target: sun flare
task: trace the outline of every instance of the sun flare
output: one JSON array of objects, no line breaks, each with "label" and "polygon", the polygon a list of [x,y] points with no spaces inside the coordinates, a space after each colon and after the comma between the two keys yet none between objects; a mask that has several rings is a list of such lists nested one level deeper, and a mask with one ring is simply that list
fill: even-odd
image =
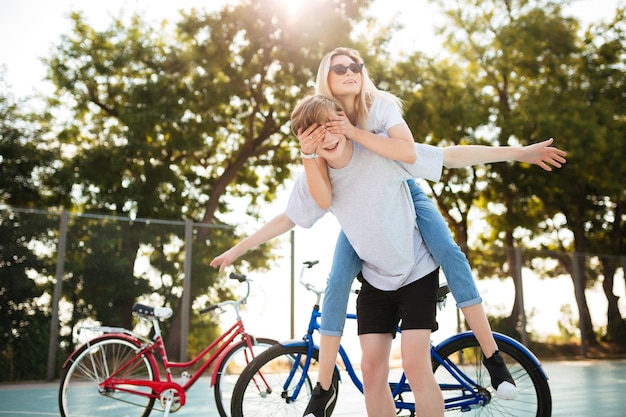
[{"label": "sun flare", "polygon": [[298,15],[298,13],[302,7],[306,2],[311,0],[274,0],[275,6],[287,11],[287,15],[292,18]]}]

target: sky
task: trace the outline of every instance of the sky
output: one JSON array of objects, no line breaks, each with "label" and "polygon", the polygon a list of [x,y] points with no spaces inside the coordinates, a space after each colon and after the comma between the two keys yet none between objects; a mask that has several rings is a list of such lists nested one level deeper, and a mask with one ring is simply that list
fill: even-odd
[{"label": "sky", "polygon": [[[39,59],[49,55],[52,45],[58,43],[60,35],[70,28],[68,16],[70,10],[80,10],[84,11],[90,23],[96,27],[108,24],[111,16],[116,16],[121,9],[141,11],[143,15],[150,19],[159,19],[177,16],[178,10],[193,7],[211,9],[227,3],[233,3],[237,0],[109,0],[105,1],[79,0],[0,0],[0,65],[6,68],[6,78],[11,88],[12,93],[19,97],[46,90],[43,81],[45,70]],[[427,0],[375,0],[370,12],[379,18],[381,22],[399,21],[406,27],[396,35],[392,46],[403,48],[416,48],[428,52],[438,49],[438,44],[433,35],[434,24],[440,19],[434,6]],[[568,11],[586,23],[592,22],[611,15],[621,0],[573,0],[573,4]],[[297,7],[299,2],[308,0],[276,0],[277,3],[285,3],[286,7]]]},{"label": "sky", "polygon": [[[0,67],[4,67],[6,80],[10,91],[16,98],[47,91],[50,87],[43,80],[46,72],[39,58],[50,55],[52,46],[58,43],[60,35],[68,31],[70,27],[68,16],[70,10],[83,10],[89,23],[97,28],[108,26],[111,16],[117,16],[119,10],[139,10],[148,19],[159,19],[176,17],[179,9],[192,7],[203,8],[216,7],[235,0],[119,0],[96,1],[90,0],[0,0]],[[289,234],[279,238],[282,256],[271,274],[264,274],[255,281],[256,290],[248,310],[257,312],[261,320],[255,321],[261,329],[255,334],[282,339],[289,330],[285,319],[277,326],[274,318],[289,316],[285,307],[289,299],[291,267]],[[416,49],[431,53],[439,46],[433,34],[433,28],[439,17],[428,0],[376,0],[371,10],[382,22],[400,21],[406,27],[393,38],[392,46],[401,49]],[[309,275],[318,285],[323,286],[332,258],[332,252],[339,227],[332,216],[326,216],[310,230],[295,228],[295,255],[294,259],[296,279],[303,261],[317,259],[321,262]],[[531,280],[525,288],[527,310],[540,318],[530,322],[532,326],[540,327],[540,323],[553,325],[540,329],[546,332],[556,332],[555,323],[564,316],[560,310],[563,305],[571,304],[576,312],[574,300],[555,300],[554,294],[573,294],[571,281],[567,277],[557,280]],[[512,304],[512,280],[477,281],[488,311],[504,314]],[[624,4],[624,0],[577,0],[566,12],[578,17],[584,25],[611,17],[619,4]],[[588,292],[594,323],[600,323],[606,313],[606,301],[600,291]],[[451,299],[446,310],[440,313],[439,320],[449,324],[440,326],[439,339],[455,330],[456,313]],[[277,201],[265,208],[263,214],[266,221],[285,208],[287,191],[283,191]],[[309,310],[299,308],[296,319],[296,337],[303,328]],[[307,306],[314,300],[297,285],[296,302]],[[242,220],[241,227],[251,231],[259,227],[258,223]],[[285,2],[285,7],[297,7],[298,2],[312,0],[275,0]],[[616,288],[624,289],[626,285],[618,280]],[[544,320],[547,315],[556,319]],[[268,321],[272,326],[263,326]]]}]

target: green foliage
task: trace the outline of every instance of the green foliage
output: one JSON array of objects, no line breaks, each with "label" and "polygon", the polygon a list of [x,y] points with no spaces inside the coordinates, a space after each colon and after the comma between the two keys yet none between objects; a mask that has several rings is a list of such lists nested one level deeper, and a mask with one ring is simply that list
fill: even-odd
[{"label": "green foliage", "polygon": [[222,330],[216,322],[215,317],[207,316],[201,316],[197,314],[192,314],[191,317],[190,328],[196,329],[196,331],[190,333],[188,340],[188,357],[191,358],[196,356],[211,343],[220,336]]},{"label": "green foliage", "polygon": [[[82,321],[89,318],[97,320],[108,325],[132,328],[132,306],[141,295],[148,294],[154,290],[146,278],[134,276],[134,267],[140,242],[145,244],[157,241],[159,237],[146,231],[146,225],[139,223],[130,224],[114,220],[73,217],[69,225],[67,254],[65,260],[66,279],[64,279],[63,292],[65,299],[71,302],[73,307],[70,321],[66,324],[72,329]],[[69,349],[73,348],[73,342],[70,337],[68,344]]]},{"label": "green foliage", "polygon": [[48,351],[45,342],[49,341],[50,323],[50,316],[25,304],[17,311],[9,311],[8,315],[4,315],[4,304],[0,307],[3,311],[0,328],[0,338],[1,342],[0,353],[0,381],[7,382],[42,380],[46,377]]},{"label": "green foliage", "polygon": [[[228,213],[235,201],[247,201],[247,215],[257,216],[260,203],[273,200],[277,189],[289,176],[297,153],[294,139],[290,134],[287,123],[292,106],[311,86],[317,64],[323,53],[339,44],[349,44],[350,21],[358,19],[362,8],[370,2],[353,1],[339,9],[331,2],[325,7],[305,5],[295,14],[289,14],[284,8],[270,7],[272,2],[268,0],[228,6],[216,13],[204,13],[194,10],[182,15],[174,25],[165,22],[158,28],[134,15],[128,23],[118,18],[107,30],[96,31],[87,24],[79,13],[73,13],[73,32],[64,36],[53,57],[49,58],[50,78],[57,87],[58,99],[51,100],[55,107],[72,103],[72,117],[59,135],[65,146],[75,150],[63,167],[66,192],[80,190],[80,210],[145,218],[190,218],[207,223],[221,220],[221,213]],[[198,242],[210,243],[213,255],[232,244],[232,233],[228,238],[217,231],[209,241],[209,229],[203,229],[195,236]]]},{"label": "green foliage", "polygon": [[51,227],[58,226],[58,219],[44,214],[29,215],[26,210],[16,210],[6,207],[37,207],[38,203],[47,201],[45,194],[41,192],[41,185],[47,176],[54,158],[44,150],[46,130],[29,115],[20,113],[20,103],[13,102],[8,92],[3,90],[0,94],[0,164],[2,171],[0,178],[0,212],[0,380],[7,381],[42,379],[45,375],[50,314],[39,300],[49,288],[46,280],[34,281],[33,276],[48,276],[54,269],[53,260],[33,244],[38,241],[43,246],[52,239],[47,232]]},{"label": "green foliage", "polygon": [[53,173],[55,160],[54,145],[50,137],[46,123],[45,116],[38,116],[26,113],[21,109],[25,104],[15,100],[4,86],[4,77],[0,73],[0,140],[0,164],[2,168],[2,174],[0,178],[0,204],[21,207],[38,208],[55,197],[44,186],[46,181]]},{"label": "green foliage", "polygon": [[[432,191],[462,247],[468,247],[468,221],[472,207],[479,209],[488,227],[484,227],[470,258],[479,276],[504,276],[515,273],[510,255],[502,249],[517,246],[545,250],[587,252],[592,247],[600,253],[624,254],[624,187],[614,178],[624,178],[624,134],[624,10],[617,10],[614,20],[589,29],[582,39],[578,21],[563,15],[560,3],[548,0],[492,1],[465,0],[460,2],[434,0],[449,19],[439,32],[446,40],[447,54],[435,60],[415,55],[400,65],[400,76],[417,81],[417,85],[401,81],[397,82],[409,107],[407,119],[418,139],[438,144],[452,143],[525,144],[555,137],[555,145],[568,151],[568,164],[550,175],[523,164],[495,164],[454,174],[444,173],[446,185],[432,187]],[[583,295],[577,297],[583,325],[593,340],[591,322]],[[575,264],[566,257],[561,257],[562,264],[542,273],[548,276],[567,270],[573,274]],[[599,275],[586,269],[578,289],[587,288]],[[519,315],[514,309],[510,317]]]}]

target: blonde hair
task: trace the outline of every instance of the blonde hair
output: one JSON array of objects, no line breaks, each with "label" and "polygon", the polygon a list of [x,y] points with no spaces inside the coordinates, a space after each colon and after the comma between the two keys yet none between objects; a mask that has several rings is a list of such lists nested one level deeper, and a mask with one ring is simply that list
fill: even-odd
[{"label": "blonde hair", "polygon": [[298,130],[303,130],[315,123],[320,124],[324,124],[329,118],[333,112],[336,113],[343,110],[342,106],[336,99],[322,95],[317,94],[307,96],[300,101],[295,107],[291,114],[291,128],[293,133],[297,135]]},{"label": "blonde hair", "polygon": [[[402,113],[402,102],[399,98],[392,94],[378,89],[371,79],[365,65],[363,65],[362,72],[362,87],[360,92],[355,99],[355,107],[357,111],[357,116],[356,123],[359,127],[369,130],[367,123],[370,109],[376,97],[388,100],[395,104]],[[316,81],[315,93],[329,97],[334,97],[329,85],[328,80],[332,58],[343,55],[349,58],[354,62],[358,64],[364,64],[359,52],[351,48],[343,47],[338,47],[324,56],[319,64]]]}]

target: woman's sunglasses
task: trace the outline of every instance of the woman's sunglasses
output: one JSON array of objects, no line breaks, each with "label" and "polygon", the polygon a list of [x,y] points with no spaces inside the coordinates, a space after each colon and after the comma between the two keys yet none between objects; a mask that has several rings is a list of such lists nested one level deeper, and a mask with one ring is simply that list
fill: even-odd
[{"label": "woman's sunglasses", "polygon": [[363,67],[363,63],[353,63],[346,66],[342,65],[338,65],[330,66],[330,71],[331,71],[338,75],[343,75],[347,73],[348,69],[353,73],[357,74],[362,72]]}]

